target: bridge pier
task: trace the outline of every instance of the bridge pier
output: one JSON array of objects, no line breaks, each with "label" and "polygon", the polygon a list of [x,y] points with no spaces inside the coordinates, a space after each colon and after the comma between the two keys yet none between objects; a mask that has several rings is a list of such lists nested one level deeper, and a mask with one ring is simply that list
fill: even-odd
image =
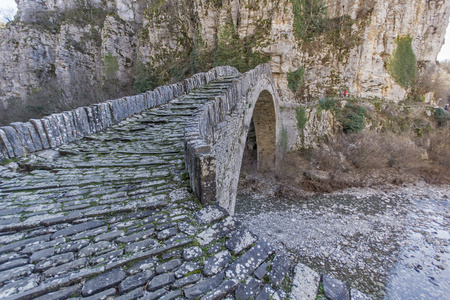
[{"label": "bridge pier", "polygon": [[[185,144],[187,169],[191,178],[191,185],[202,203],[217,202],[231,214],[234,212],[237,190],[245,145],[252,117],[254,122],[257,146],[257,159],[258,171],[267,171],[275,169],[279,126],[280,126],[278,96],[275,83],[269,65],[261,65],[233,80],[227,79],[222,83],[219,81],[214,84],[222,86],[229,84],[227,88],[207,102],[194,117],[186,132]],[[215,157],[215,173],[211,167],[210,160],[203,160],[202,156]],[[209,149],[207,152],[198,149]],[[216,197],[211,197],[214,192]]]}]

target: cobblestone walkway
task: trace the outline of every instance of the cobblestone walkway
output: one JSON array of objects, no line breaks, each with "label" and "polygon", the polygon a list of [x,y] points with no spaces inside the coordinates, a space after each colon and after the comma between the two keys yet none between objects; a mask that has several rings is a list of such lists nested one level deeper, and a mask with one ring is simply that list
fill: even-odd
[{"label": "cobblestone walkway", "polygon": [[227,87],[235,79],[227,78],[129,119],[103,132],[53,150],[47,150],[9,164],[0,168],[0,298],[15,299],[65,299],[71,297],[87,299],[115,298],[120,299],[166,299],[187,298],[218,299],[226,297],[240,299],[255,297],[259,299],[284,298],[289,288],[285,279],[292,265],[289,255],[274,254],[271,246],[240,226],[239,222],[217,206],[200,207],[186,186],[183,147],[184,126],[195,110],[209,98]]}]

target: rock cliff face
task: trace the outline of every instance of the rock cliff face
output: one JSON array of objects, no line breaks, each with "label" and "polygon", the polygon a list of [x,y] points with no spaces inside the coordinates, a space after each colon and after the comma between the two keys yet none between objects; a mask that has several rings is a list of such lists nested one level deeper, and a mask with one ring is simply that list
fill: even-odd
[{"label": "rock cliff face", "polygon": [[[232,64],[245,71],[261,62],[270,61],[283,103],[288,107],[295,107],[310,100],[339,94],[346,90],[352,95],[360,97],[378,97],[397,102],[406,96],[408,89],[398,84],[387,68],[400,38],[412,37],[411,45],[416,57],[420,73],[433,71],[436,57],[443,43],[450,12],[450,0],[281,0],[268,1],[256,0],[164,0],[44,0],[40,1],[16,0],[19,9],[16,20],[0,31],[0,97],[4,106],[11,97],[24,98],[35,89],[51,80],[56,81],[67,94],[74,93],[81,82],[104,84],[112,81],[115,86],[144,88],[181,79],[185,76],[221,64]],[[304,74],[298,80],[296,88],[288,88],[288,76],[298,69]]]}]

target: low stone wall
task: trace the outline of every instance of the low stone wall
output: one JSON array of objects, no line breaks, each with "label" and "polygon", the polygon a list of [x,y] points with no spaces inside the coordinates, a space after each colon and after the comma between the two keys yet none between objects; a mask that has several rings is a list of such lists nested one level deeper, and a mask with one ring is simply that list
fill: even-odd
[{"label": "low stone wall", "polygon": [[193,89],[203,86],[216,79],[228,75],[235,75],[240,73],[235,69],[227,66],[219,66],[205,73],[195,74],[190,78],[178,83],[159,87],[154,90],[141,94],[108,101],[87,107],[82,107],[69,111],[53,114],[40,119],[32,119],[26,123],[18,122],[12,123],[8,126],[0,127],[0,160],[23,156],[36,151],[57,147],[103,130],[135,114],[167,102],[185,93],[189,93]]},{"label": "low stone wall", "polygon": [[203,204],[217,202],[233,214],[242,157],[249,126],[256,103],[262,91],[267,91],[272,97],[277,97],[275,85],[269,64],[264,64],[244,74],[231,84],[225,92],[209,101],[196,113],[185,131],[185,160],[190,179],[191,186]]}]

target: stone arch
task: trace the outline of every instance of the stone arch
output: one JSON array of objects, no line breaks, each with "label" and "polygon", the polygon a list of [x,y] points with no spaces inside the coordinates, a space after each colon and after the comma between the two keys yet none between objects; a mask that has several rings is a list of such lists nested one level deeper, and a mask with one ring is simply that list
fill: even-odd
[{"label": "stone arch", "polygon": [[257,149],[257,167],[258,171],[267,171],[275,168],[277,156],[277,144],[280,120],[278,97],[275,84],[271,76],[262,78],[257,82],[251,85],[246,96],[234,110],[233,115],[226,121],[227,125],[221,128],[227,137],[219,135],[215,146],[216,168],[216,199],[230,214],[234,214],[238,184],[247,137],[252,118],[255,126]]},{"label": "stone arch", "polygon": [[276,114],[274,101],[272,95],[267,90],[263,90],[260,94],[255,104],[255,107],[252,115],[255,128],[257,149],[257,167],[258,171],[267,171],[273,169],[276,163],[276,148],[277,142],[276,135],[277,137],[276,126],[277,125],[276,118]]}]

